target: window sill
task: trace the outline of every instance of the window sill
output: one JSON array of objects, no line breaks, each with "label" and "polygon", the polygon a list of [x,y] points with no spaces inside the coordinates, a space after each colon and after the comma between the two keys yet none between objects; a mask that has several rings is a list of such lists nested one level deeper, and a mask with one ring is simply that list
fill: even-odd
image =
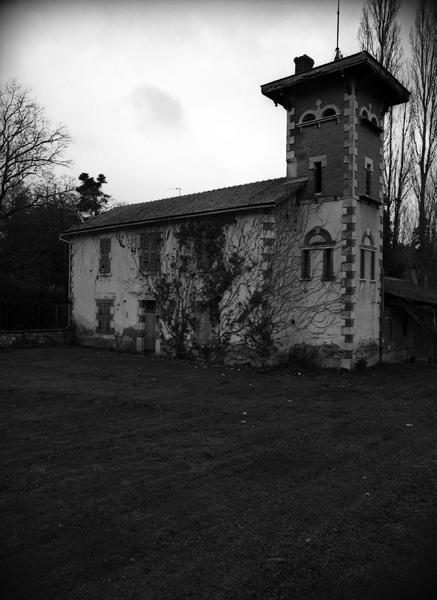
[{"label": "window sill", "polygon": [[109,272],[99,272],[98,275],[100,277],[107,278],[105,277],[110,277],[112,274]]},{"label": "window sill", "polygon": [[326,122],[334,120],[338,123],[340,122],[341,115],[340,114],[336,114],[331,116],[304,122],[295,124],[297,125],[295,126],[300,129],[300,128],[307,127],[314,125],[317,125],[317,127],[320,127],[320,124]]}]

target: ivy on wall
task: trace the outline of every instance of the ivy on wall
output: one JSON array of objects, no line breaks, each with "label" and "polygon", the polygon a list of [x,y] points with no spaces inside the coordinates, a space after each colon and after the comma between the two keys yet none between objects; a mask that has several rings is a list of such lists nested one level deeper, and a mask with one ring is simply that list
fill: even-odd
[{"label": "ivy on wall", "polygon": [[[260,231],[256,228],[244,236],[241,223],[234,219],[225,217],[184,222],[175,233],[176,249],[167,256],[167,267],[154,282],[159,317],[170,337],[172,349],[177,356],[185,356],[195,350],[207,357],[222,358],[228,349],[232,338],[238,337],[255,359],[265,360],[272,348],[273,342],[271,315],[263,302],[266,292],[257,273],[254,243],[260,239]],[[201,317],[207,314],[211,329],[210,340],[199,344],[198,336]]]}]

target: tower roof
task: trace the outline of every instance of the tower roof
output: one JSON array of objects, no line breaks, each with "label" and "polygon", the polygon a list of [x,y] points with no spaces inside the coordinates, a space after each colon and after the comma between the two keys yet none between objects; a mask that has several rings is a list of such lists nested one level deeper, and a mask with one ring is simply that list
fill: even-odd
[{"label": "tower roof", "polygon": [[322,79],[333,79],[355,74],[359,76],[361,82],[365,79],[377,85],[377,89],[383,94],[386,104],[390,106],[406,102],[409,98],[410,92],[386,69],[372,56],[366,50],[344,58],[336,60],[314,68],[262,85],[261,90],[263,94],[278,104],[285,106],[287,100],[288,92],[295,88],[302,87],[311,82]]}]

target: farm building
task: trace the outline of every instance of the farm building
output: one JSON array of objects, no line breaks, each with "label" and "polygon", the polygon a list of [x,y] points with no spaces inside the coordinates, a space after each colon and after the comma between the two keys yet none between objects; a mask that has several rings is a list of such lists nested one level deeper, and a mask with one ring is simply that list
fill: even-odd
[{"label": "farm building", "polygon": [[390,106],[408,101],[409,92],[366,51],[316,67],[307,55],[295,58],[295,74],[261,86],[262,94],[286,110],[286,177],[115,208],[65,232],[62,237],[70,243],[72,320],[80,343],[139,351],[214,356],[230,361],[273,362],[291,354],[308,357],[324,366],[351,368],[358,364],[375,364],[381,357],[382,176],[382,139],[384,114]]}]

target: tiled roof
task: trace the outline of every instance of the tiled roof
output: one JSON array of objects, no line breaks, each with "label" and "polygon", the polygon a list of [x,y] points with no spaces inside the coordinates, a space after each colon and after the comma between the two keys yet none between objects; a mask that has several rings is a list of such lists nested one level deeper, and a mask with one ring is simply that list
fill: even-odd
[{"label": "tiled roof", "polygon": [[421,304],[430,304],[437,305],[437,293],[423,290],[412,283],[405,280],[389,277],[384,277],[384,294],[387,295],[396,297],[411,302]]},{"label": "tiled roof", "polygon": [[387,70],[371,55],[367,51],[363,51],[338,60],[332,61],[309,70],[268,83],[261,86],[262,93],[276,102],[282,104],[282,89],[288,88],[325,76],[338,72],[344,73],[345,70],[363,66],[379,78],[380,83],[384,85],[391,90],[392,102],[394,104],[400,103],[408,101],[410,94],[408,90]]},{"label": "tiled roof", "polygon": [[267,180],[208,191],[163,199],[145,203],[140,203],[114,208],[84,223],[71,227],[63,235],[71,235],[93,230],[117,228],[121,226],[159,221],[165,221],[177,218],[220,212],[233,211],[253,207],[259,207],[272,205],[285,198],[293,196],[307,180],[306,178],[291,179],[283,178]]}]

